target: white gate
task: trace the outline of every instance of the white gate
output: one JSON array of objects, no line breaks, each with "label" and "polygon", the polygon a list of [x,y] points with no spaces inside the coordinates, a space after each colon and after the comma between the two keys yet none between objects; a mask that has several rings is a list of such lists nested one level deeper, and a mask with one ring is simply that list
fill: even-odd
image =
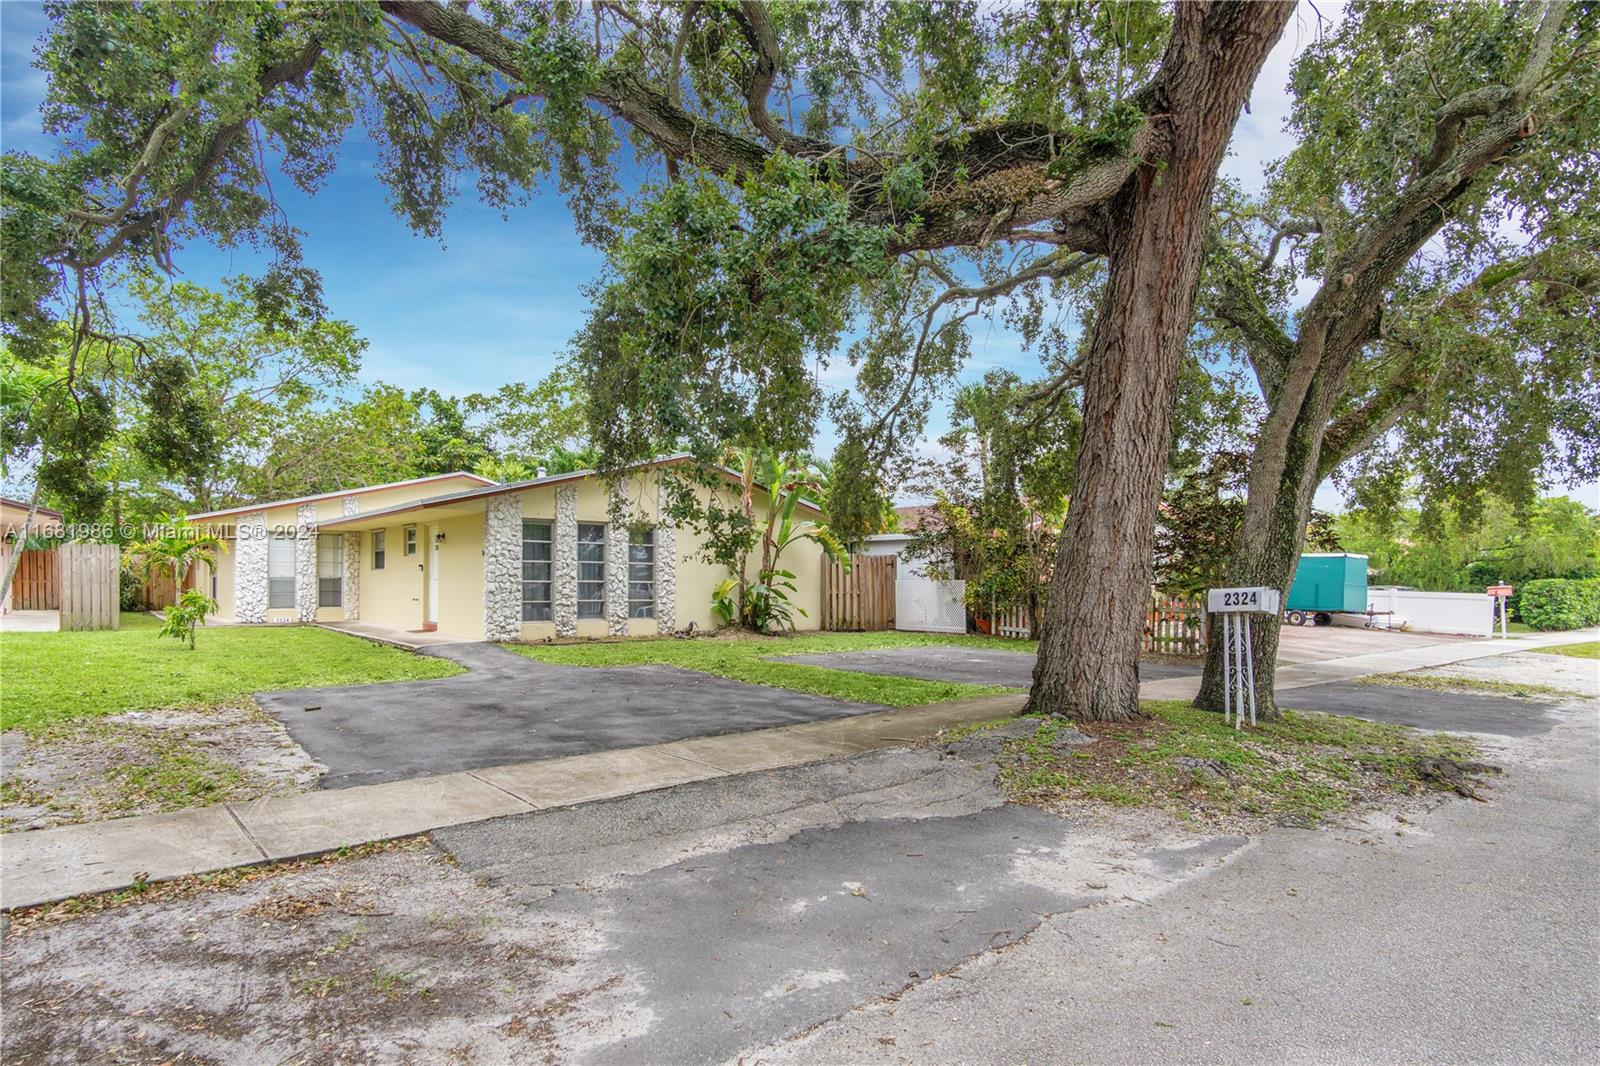
[{"label": "white gate", "polygon": [[919,575],[899,577],[896,582],[896,605],[895,628],[899,630],[952,633],[964,633],[966,629],[966,614],[964,602],[965,580],[936,581]]}]

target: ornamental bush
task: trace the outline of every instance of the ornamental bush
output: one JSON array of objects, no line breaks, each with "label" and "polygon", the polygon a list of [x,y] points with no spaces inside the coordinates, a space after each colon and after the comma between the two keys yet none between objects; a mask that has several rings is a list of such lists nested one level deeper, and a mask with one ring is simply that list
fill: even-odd
[{"label": "ornamental bush", "polygon": [[1534,629],[1550,631],[1567,630],[1600,624],[1600,579],[1544,579],[1530,582],[1519,591],[1521,619]]}]

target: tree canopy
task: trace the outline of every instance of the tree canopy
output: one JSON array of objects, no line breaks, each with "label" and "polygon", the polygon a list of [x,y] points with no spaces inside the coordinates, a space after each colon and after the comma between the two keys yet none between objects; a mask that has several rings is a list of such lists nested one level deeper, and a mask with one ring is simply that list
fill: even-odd
[{"label": "tree canopy", "polygon": [[[1600,66],[1593,62],[1600,15],[1591,5],[1547,4],[1353,5],[1343,22],[1307,47],[1292,71],[1294,150],[1269,170],[1266,192],[1254,197],[1229,189],[1219,196],[1203,308],[1203,343],[1239,354],[1254,374],[1267,408],[1253,441],[1245,517],[1228,569],[1229,584],[1286,587],[1294,571],[1316,487],[1336,471],[1371,501],[1397,500],[1420,486],[1427,509],[1444,500],[1468,505],[1488,488],[1523,502],[1551,475],[1577,481],[1600,475],[1595,448],[1600,372],[1594,361],[1600,220],[1585,194],[1597,177],[1594,131],[1600,128]],[[1277,628],[1257,626],[1258,702],[1270,708]],[[1221,652],[1214,652],[1201,700],[1209,706],[1220,701]]]}]

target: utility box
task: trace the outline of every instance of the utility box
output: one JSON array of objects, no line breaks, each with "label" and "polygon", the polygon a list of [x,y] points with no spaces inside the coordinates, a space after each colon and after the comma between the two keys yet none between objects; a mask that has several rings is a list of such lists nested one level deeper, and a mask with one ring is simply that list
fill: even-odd
[{"label": "utility box", "polygon": [[1285,609],[1291,611],[1316,612],[1366,612],[1368,605],[1368,556],[1345,553],[1308,553],[1301,554],[1295,578],[1290,588]]}]

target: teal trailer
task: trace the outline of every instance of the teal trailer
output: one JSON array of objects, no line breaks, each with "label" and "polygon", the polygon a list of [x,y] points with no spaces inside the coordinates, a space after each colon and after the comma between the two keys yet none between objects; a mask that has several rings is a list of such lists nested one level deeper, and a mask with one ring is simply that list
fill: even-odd
[{"label": "teal trailer", "polygon": [[[1345,553],[1307,553],[1301,555],[1294,580],[1290,588],[1285,606],[1290,622],[1299,624],[1306,615],[1318,616],[1341,612],[1365,612],[1368,607],[1368,556]],[[1317,617],[1318,623],[1325,623],[1328,619]]]}]

